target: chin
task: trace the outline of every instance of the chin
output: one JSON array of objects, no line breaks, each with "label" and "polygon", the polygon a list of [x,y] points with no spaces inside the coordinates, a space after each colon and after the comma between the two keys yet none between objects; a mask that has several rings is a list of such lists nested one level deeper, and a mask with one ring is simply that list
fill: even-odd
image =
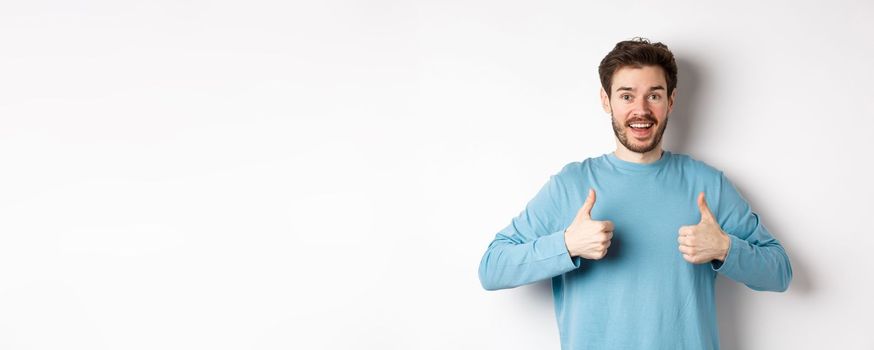
[{"label": "chin", "polygon": [[633,148],[629,148],[630,151],[641,154],[649,153],[650,152],[656,150],[658,145],[657,145],[650,142],[649,143],[637,144],[632,144]]}]

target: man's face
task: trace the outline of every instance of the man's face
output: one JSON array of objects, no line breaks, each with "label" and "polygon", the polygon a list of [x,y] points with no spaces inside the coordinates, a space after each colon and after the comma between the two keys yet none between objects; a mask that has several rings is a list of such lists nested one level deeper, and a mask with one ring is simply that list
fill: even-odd
[{"label": "man's face", "polygon": [[630,67],[622,67],[613,73],[610,99],[602,88],[601,92],[602,106],[607,113],[611,114],[614,132],[620,143],[629,150],[638,153],[646,153],[656,148],[660,143],[667,124],[669,114],[672,108],[676,90],[668,97],[664,70],[658,66],[644,66],[640,68]]}]

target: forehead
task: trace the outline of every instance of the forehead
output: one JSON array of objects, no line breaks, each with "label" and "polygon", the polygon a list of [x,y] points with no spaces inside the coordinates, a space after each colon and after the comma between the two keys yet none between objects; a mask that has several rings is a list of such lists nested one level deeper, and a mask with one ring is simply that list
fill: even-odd
[{"label": "forehead", "polygon": [[612,78],[611,88],[614,92],[621,87],[629,87],[633,89],[640,88],[649,89],[650,87],[659,85],[666,88],[667,86],[664,70],[659,66],[644,66],[640,67],[626,66],[615,71]]}]

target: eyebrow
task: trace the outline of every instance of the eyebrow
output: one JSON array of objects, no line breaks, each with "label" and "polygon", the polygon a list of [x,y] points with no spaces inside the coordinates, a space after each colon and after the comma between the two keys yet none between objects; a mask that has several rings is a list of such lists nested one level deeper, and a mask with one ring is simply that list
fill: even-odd
[{"label": "eyebrow", "polygon": [[[651,87],[650,87],[649,91],[664,90],[666,89],[662,86],[660,85],[656,85]],[[634,91],[634,89],[630,87],[620,86],[622,87],[617,88],[616,91]]]}]

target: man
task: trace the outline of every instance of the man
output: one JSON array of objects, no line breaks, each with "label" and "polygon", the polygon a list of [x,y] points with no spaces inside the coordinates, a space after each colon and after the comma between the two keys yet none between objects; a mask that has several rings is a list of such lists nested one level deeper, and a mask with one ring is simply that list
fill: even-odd
[{"label": "man", "polygon": [[494,237],[478,267],[481,283],[486,290],[511,288],[551,277],[562,349],[719,349],[714,283],[718,273],[760,291],[786,291],[792,278],[791,264],[781,244],[773,237],[722,172],[688,156],[662,150],[661,141],[676,97],[677,69],[673,55],[664,44],[638,38],[618,43],[599,65],[603,111],[610,113],[617,146],[615,152],[568,164],[551,178],[517,217]]}]

